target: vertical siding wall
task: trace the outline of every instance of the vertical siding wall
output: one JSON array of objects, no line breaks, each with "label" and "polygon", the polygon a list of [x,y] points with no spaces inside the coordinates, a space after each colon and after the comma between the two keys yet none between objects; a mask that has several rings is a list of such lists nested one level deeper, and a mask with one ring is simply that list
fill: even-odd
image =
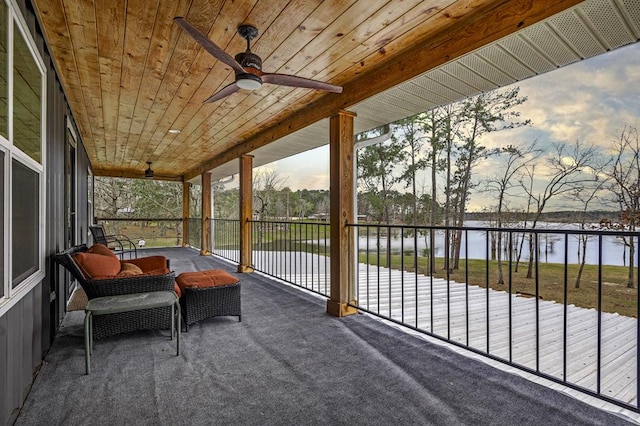
[{"label": "vertical siding wall", "polygon": [[[46,195],[45,226],[46,278],[0,319],[0,425],[13,423],[26,396],[43,357],[50,346],[56,331],[65,313],[64,272],[51,261],[51,255],[65,248],[66,234],[65,193],[65,138],[67,118],[70,114],[61,84],[56,74],[32,8],[28,0],[18,0],[21,11],[38,46],[41,55],[47,67],[47,109],[45,191]],[[90,164],[84,148],[80,142],[77,147],[77,182],[78,228],[81,232],[79,237],[84,243],[89,222],[86,212],[87,196],[87,170]]]}]

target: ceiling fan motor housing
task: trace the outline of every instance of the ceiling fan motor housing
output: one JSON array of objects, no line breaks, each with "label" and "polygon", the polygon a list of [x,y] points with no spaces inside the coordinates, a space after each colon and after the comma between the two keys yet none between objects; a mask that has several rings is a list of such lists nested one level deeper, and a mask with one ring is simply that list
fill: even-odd
[{"label": "ceiling fan motor housing", "polygon": [[244,68],[250,67],[262,71],[262,62],[261,58],[257,55],[249,51],[239,53],[235,56],[235,60]]},{"label": "ceiling fan motor housing", "polygon": [[151,162],[147,161],[148,167],[145,171],[145,178],[149,179],[153,179],[154,177],[154,172],[151,168]]}]

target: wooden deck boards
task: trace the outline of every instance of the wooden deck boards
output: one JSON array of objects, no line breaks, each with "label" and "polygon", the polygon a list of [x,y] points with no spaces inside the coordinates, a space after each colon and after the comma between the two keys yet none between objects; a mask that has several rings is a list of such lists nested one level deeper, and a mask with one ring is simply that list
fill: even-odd
[{"label": "wooden deck boards", "polygon": [[[357,295],[360,307],[383,317],[444,337],[483,352],[487,352],[487,332],[490,354],[508,360],[510,355],[513,362],[560,379],[564,376],[563,359],[565,333],[564,320],[565,306],[561,303],[514,295],[507,292],[478,287],[426,276],[360,264],[358,276],[359,288]],[[601,313],[601,356],[600,391],[602,395],[631,404],[637,404],[637,319],[609,313]],[[566,350],[566,381],[597,392],[598,337],[598,314],[596,310],[567,305]],[[261,258],[268,262],[274,257],[254,253],[257,270],[271,270],[270,275],[280,275],[288,281],[322,294],[329,289],[329,272],[323,265],[328,265],[321,256],[308,254],[303,264],[316,266],[313,271],[297,265],[298,273],[294,273],[293,266],[285,260],[277,265],[261,265]],[[511,339],[509,339],[509,304],[511,304]],[[536,335],[536,308],[538,313],[539,335]],[[288,259],[281,254],[275,254],[275,258]],[[295,253],[295,258],[300,260],[300,253]]]}]

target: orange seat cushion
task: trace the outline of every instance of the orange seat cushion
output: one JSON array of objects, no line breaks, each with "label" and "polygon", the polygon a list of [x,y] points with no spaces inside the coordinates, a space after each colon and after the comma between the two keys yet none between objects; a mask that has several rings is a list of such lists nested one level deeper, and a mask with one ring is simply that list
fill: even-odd
[{"label": "orange seat cushion", "polygon": [[221,270],[204,270],[206,271],[188,272],[181,273],[176,279],[176,281],[182,290],[189,288],[204,288],[229,285],[240,282],[237,278],[225,271]]}]

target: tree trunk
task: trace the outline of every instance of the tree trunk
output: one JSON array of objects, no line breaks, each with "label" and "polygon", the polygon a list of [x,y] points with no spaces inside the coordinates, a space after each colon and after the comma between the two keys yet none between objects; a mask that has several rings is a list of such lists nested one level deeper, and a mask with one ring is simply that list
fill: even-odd
[{"label": "tree trunk", "polygon": [[635,247],[634,238],[630,236],[629,245],[629,260],[628,277],[627,288],[631,288],[631,289],[635,287],[634,282],[635,284],[634,272],[635,258],[634,260],[635,254]]},{"label": "tree trunk", "polygon": [[[581,278],[586,261],[586,248],[588,239],[587,235],[581,235],[581,241],[579,246],[579,252],[580,264],[575,283],[574,288],[580,288]],[[580,251],[581,247],[581,253]]]},{"label": "tree trunk", "polygon": [[535,237],[533,233],[529,233],[529,256],[528,267],[526,277],[530,279],[533,278],[533,263],[534,255],[537,253],[534,253],[534,239]]},{"label": "tree trunk", "polygon": [[502,266],[502,231],[497,231],[497,266],[498,278],[497,285],[503,285],[505,284],[504,280],[504,276]]},{"label": "tree trunk", "polygon": [[492,260],[496,260],[497,258],[496,254],[497,240],[496,231],[494,231],[489,233],[490,243],[490,259]]}]

